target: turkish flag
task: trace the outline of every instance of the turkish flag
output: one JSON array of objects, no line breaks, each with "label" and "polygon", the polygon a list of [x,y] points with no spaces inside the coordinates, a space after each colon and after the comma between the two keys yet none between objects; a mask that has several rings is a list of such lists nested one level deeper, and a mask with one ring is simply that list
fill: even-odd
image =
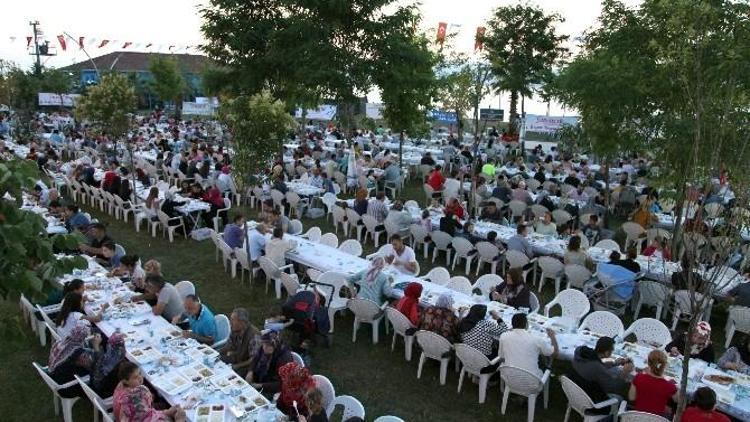
[{"label": "turkish flag", "polygon": [[445,39],[446,35],[447,27],[447,23],[443,22],[439,22],[436,39],[438,43],[442,45]]},{"label": "turkish flag", "polygon": [[84,37],[80,35],[78,43],[79,44],[79,48],[82,49],[84,48]]},{"label": "turkish flag", "polygon": [[63,35],[59,35],[58,34],[57,39],[63,51],[66,51],[66,43],[65,38]]},{"label": "turkish flag", "polygon": [[33,38],[34,37],[28,36],[26,37],[27,41],[27,47],[30,47],[31,42]]},{"label": "turkish flag", "polygon": [[125,42],[122,47],[122,49],[126,49],[127,48],[131,45],[132,45],[132,42]]},{"label": "turkish flag", "polygon": [[102,40],[98,47],[99,48],[101,48],[105,46],[109,43],[109,40],[105,40],[107,39],[103,40]]},{"label": "turkish flag", "polygon": [[477,29],[475,39],[475,44],[474,49],[477,50],[482,50],[483,48],[484,34],[485,36],[486,28],[484,27],[477,27]]},{"label": "turkish flag", "polygon": [[144,47],[147,48],[148,48],[152,46],[153,44],[154,43],[149,43]]}]

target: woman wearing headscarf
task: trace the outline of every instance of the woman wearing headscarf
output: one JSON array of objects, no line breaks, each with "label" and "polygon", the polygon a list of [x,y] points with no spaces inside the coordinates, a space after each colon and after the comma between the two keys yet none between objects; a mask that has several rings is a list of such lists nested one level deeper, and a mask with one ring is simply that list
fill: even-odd
[{"label": "woman wearing headscarf", "polygon": [[[54,343],[51,349],[48,364],[48,372],[53,379],[60,384],[64,384],[73,380],[75,375],[86,375],[91,371],[100,351],[100,347],[102,339],[97,333],[91,341],[91,348],[86,348],[86,339],[90,332],[89,327],[84,325],[78,325],[73,328],[68,336],[59,341]],[[64,397],[74,397],[80,394],[80,387],[72,387],[59,392]]]},{"label": "woman wearing headscarf", "polygon": [[[709,363],[713,363],[715,359],[714,352],[710,339],[711,331],[711,325],[706,321],[701,321],[696,326],[694,330],[690,333],[692,342],[690,353],[690,357],[702,360]],[[674,357],[686,354],[684,349],[686,342],[687,331],[679,336],[665,347],[666,351]]]},{"label": "woman wearing headscarf", "polygon": [[729,348],[721,357],[718,362],[719,367],[726,370],[732,370],[746,374],[750,374],[750,335],[746,335],[743,341],[737,345]]},{"label": "woman wearing headscarf", "polygon": [[[303,415],[307,415],[308,411],[305,400],[305,396],[308,390],[315,387],[315,383],[308,369],[294,362],[289,362],[280,367],[278,371],[279,375],[281,392],[277,401],[277,408],[285,414],[293,417],[299,414]],[[296,410],[294,407],[294,402],[296,402]]]},{"label": "woman wearing headscarf", "polygon": [[277,332],[271,331],[261,336],[261,346],[256,354],[252,359],[246,379],[255,389],[260,390],[268,397],[273,396],[280,388],[279,368],[285,364],[293,361],[291,353],[287,346],[282,342]]},{"label": "woman wearing headscarf", "polygon": [[491,311],[492,320],[485,319],[487,312],[487,306],[478,304],[472,306],[467,314],[461,321],[459,325],[459,332],[461,340],[464,344],[475,348],[491,359],[497,356],[497,351],[498,339],[502,333],[508,330],[506,325],[495,311]]},{"label": "woman wearing headscarf", "polygon": [[419,322],[419,301],[423,288],[422,284],[415,282],[410,282],[404,290],[404,296],[396,303],[396,309],[408,318],[412,324],[417,325]]},{"label": "woman wearing headscarf", "polygon": [[348,279],[348,283],[356,285],[359,287],[357,295],[358,298],[368,299],[378,304],[382,304],[392,293],[392,289],[389,276],[382,271],[385,266],[385,261],[383,257],[378,256],[371,261],[368,268],[356,274]]},{"label": "woman wearing headscarf", "polygon": [[119,381],[117,371],[117,367],[125,359],[125,350],[124,335],[116,333],[109,337],[107,344],[107,349],[94,364],[91,374],[91,387],[98,393],[100,397],[111,397]]},{"label": "woman wearing headscarf", "polygon": [[458,330],[458,319],[455,314],[453,308],[453,299],[451,295],[447,294],[443,294],[438,297],[435,305],[429,307],[422,312],[418,326],[419,329],[433,332],[442,336],[452,343],[459,341]]}]

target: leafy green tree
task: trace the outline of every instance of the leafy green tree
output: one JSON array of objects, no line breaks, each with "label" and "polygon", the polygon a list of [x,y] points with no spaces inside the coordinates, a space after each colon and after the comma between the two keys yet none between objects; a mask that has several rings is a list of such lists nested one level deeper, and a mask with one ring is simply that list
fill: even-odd
[{"label": "leafy green tree", "polygon": [[[36,163],[28,161],[12,160],[0,162],[0,191],[8,193],[12,199],[0,198],[0,276],[0,298],[17,300],[23,294],[33,300],[42,301],[47,293],[52,289],[54,279],[77,268],[85,268],[87,264],[84,259],[78,257],[59,259],[54,255],[54,249],[65,250],[75,249],[83,238],[79,235],[56,235],[48,238],[45,231],[46,222],[40,215],[20,209],[23,190],[32,189],[40,176]],[[0,318],[0,331],[13,333],[18,319],[6,315]]]},{"label": "leafy green tree", "polygon": [[[554,86],[564,102],[577,108],[593,150],[601,154],[607,164],[623,151],[636,150],[649,154],[658,170],[659,186],[675,190],[676,222],[673,232],[673,250],[682,255],[687,277],[691,316],[688,322],[688,332],[693,329],[710,304],[708,299],[727,285],[720,270],[704,274],[706,290],[699,294],[692,268],[708,261],[692,239],[694,234],[682,228],[682,219],[687,209],[695,209],[696,215],[703,215],[705,202],[697,202],[696,197],[716,198],[712,180],[722,172],[728,173],[736,204],[747,204],[750,175],[747,171],[750,110],[750,76],[746,70],[750,65],[750,23],[747,18],[750,8],[747,3],[724,0],[646,0],[640,7],[631,9],[616,1],[605,0],[597,29],[586,35],[582,52],[560,75]],[[740,243],[740,230],[747,225],[750,211],[734,208],[719,229],[725,240],[721,247],[713,248],[709,264],[718,269],[727,264]],[[689,360],[688,355],[682,359],[681,396],[675,420],[679,420],[685,407]],[[687,336],[685,350],[690,350],[693,337]]]},{"label": "leafy green tree", "polygon": [[[413,25],[417,11],[414,5],[402,6],[397,0],[352,0],[348,1],[308,0],[211,0],[201,11],[203,18],[202,32],[207,41],[203,51],[220,66],[209,73],[208,84],[213,90],[248,95],[268,90],[274,98],[282,99],[289,107],[316,105],[324,98],[340,104],[354,103],[357,97],[369,92],[375,79],[383,81],[385,77],[375,75],[374,69],[386,71],[379,61],[385,60],[394,52],[384,50],[403,43],[403,33],[414,32]],[[340,116],[341,121],[354,121],[350,116]],[[350,113],[351,107],[342,107],[344,113]],[[394,94],[387,88],[392,99]]]},{"label": "leafy green tree", "polygon": [[510,92],[510,133],[515,134],[518,130],[517,120],[518,118],[517,107],[519,96],[532,96],[538,86],[549,79],[553,67],[559,64],[567,54],[567,50],[562,43],[569,38],[565,35],[558,35],[554,27],[565,20],[558,14],[547,14],[539,7],[520,3],[515,5],[498,7],[487,24],[488,32],[484,37],[485,53],[491,65],[492,72],[496,80],[496,90]]},{"label": "leafy green tree", "polygon": [[116,139],[126,135],[130,125],[130,114],[135,111],[136,103],[135,91],[125,75],[112,73],[103,75],[99,83],[89,88],[84,96],[79,99],[75,108],[77,118],[87,120],[101,130],[111,135]]},{"label": "leafy green tree", "polygon": [[239,189],[244,191],[246,187],[255,182],[255,177],[263,172],[275,155],[281,153],[283,139],[296,124],[295,120],[289,113],[284,103],[273,98],[269,92],[265,91],[251,96],[243,95],[224,101],[220,107],[219,112],[220,119],[227,125],[232,135],[232,140],[234,148],[233,165],[233,171],[236,176],[235,180]]},{"label": "leafy green tree", "polygon": [[42,92],[57,93],[71,93],[73,83],[72,77],[67,73],[56,69],[43,68],[40,74],[35,74],[33,70],[25,71],[14,64],[3,60],[0,64],[0,103],[5,104],[24,114],[28,114],[38,109],[38,93]]},{"label": "leafy green tree", "polygon": [[176,114],[179,119],[181,108],[182,98],[183,94],[186,89],[186,83],[180,71],[177,61],[173,58],[160,55],[153,55],[150,59],[149,70],[153,76],[152,87],[154,91],[161,101],[165,102],[170,101],[174,103]]}]

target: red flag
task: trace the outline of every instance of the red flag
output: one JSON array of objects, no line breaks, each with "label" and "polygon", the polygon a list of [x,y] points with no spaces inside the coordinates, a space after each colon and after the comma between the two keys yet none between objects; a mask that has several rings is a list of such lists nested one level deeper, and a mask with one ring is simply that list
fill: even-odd
[{"label": "red flag", "polygon": [[82,49],[84,48],[84,37],[80,35],[78,43],[79,44],[79,48]]},{"label": "red flag", "polygon": [[132,42],[125,42],[122,47],[122,49],[126,49],[127,48],[131,45],[132,45]]},{"label": "red flag", "polygon": [[482,50],[483,48],[483,44],[484,36],[486,29],[485,27],[477,27],[477,29],[475,39],[475,45],[474,47],[475,51],[478,50]]},{"label": "red flag", "polygon": [[103,40],[102,40],[98,47],[99,48],[101,48],[105,46],[109,43],[109,40],[105,40],[107,39]]},{"label": "red flag", "polygon": [[441,44],[442,45],[445,39],[446,35],[447,27],[447,23],[443,22],[439,22],[437,33],[437,42]]},{"label": "red flag", "polygon": [[145,47],[146,48],[148,48],[152,46],[153,44],[152,43],[148,43]]},{"label": "red flag", "polygon": [[27,47],[30,47],[31,42],[33,38],[32,36],[28,36],[26,37],[27,41]]},{"label": "red flag", "polygon": [[58,34],[57,39],[63,51],[66,51],[66,41],[64,36],[63,35],[59,35]]}]

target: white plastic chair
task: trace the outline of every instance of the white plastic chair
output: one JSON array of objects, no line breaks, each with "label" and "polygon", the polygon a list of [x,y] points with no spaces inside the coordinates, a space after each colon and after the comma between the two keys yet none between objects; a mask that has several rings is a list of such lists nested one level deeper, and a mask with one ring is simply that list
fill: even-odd
[{"label": "white plastic chair", "polygon": [[338,249],[342,251],[357,257],[361,256],[363,251],[362,246],[358,240],[354,239],[347,239],[339,245]]},{"label": "white plastic chair", "polygon": [[417,342],[422,350],[418,366],[417,379],[421,377],[422,370],[424,363],[428,358],[440,362],[440,385],[445,385],[448,365],[450,361],[450,352],[454,349],[449,341],[440,335],[430,331],[420,330],[415,335]]},{"label": "white plastic chair", "polygon": [[444,286],[448,289],[456,291],[464,294],[470,296],[472,295],[472,287],[471,283],[467,277],[461,276],[455,276],[450,279],[450,281]]},{"label": "white plastic chair", "polygon": [[485,241],[483,242],[479,242],[475,245],[477,252],[477,265],[476,274],[477,276],[485,263],[490,265],[490,274],[495,274],[497,271],[497,265],[501,257],[500,251],[498,247],[491,243]]},{"label": "white plastic chair", "polygon": [[113,422],[114,415],[109,412],[112,407],[112,398],[104,399],[100,397],[98,393],[93,390],[82,378],[77,375],[74,375],[75,379],[81,387],[87,397],[94,407],[94,422],[98,422],[100,413],[102,416],[102,422]]},{"label": "white plastic chair", "polygon": [[258,258],[258,262],[266,277],[266,293],[268,290],[269,282],[274,281],[276,298],[281,300],[281,283],[280,272],[293,269],[293,264],[289,264],[279,267],[272,261],[264,256]]},{"label": "white plastic chair", "polygon": [[467,373],[479,379],[479,403],[482,404],[485,402],[488,382],[491,377],[497,370],[493,372],[482,373],[483,369],[491,365],[497,365],[500,361],[502,357],[497,357],[491,361],[480,351],[472,347],[465,344],[460,343],[454,345],[456,357],[461,363],[461,368],[457,392],[461,393],[464,378]]},{"label": "white plastic chair", "polygon": [[290,234],[295,235],[301,235],[303,231],[303,225],[301,221],[297,219],[294,219],[290,221],[290,229],[289,227]]},{"label": "white plastic chair", "polygon": [[623,401],[620,406],[617,418],[617,422],[671,422],[670,420],[663,417],[655,414],[637,411],[626,411],[627,402]]},{"label": "white plastic chair", "polygon": [[560,381],[564,392],[568,400],[568,404],[563,422],[568,422],[570,415],[572,409],[582,417],[584,422],[594,422],[609,418],[611,414],[588,414],[586,411],[590,409],[601,409],[616,406],[620,400],[613,398],[598,403],[594,403],[585,391],[566,376],[561,376]]},{"label": "white plastic chair", "polygon": [[501,409],[501,414],[505,414],[506,409],[509,396],[511,393],[520,395],[528,398],[527,418],[527,422],[533,422],[534,418],[536,401],[538,395],[543,392],[544,406],[545,410],[548,406],[550,370],[546,369],[541,378],[534,374],[524,369],[512,366],[502,365],[499,369],[501,378],[504,385]]},{"label": "white plastic chair", "polygon": [[[351,310],[354,315],[352,339],[352,342],[356,342],[357,331],[362,323],[368,323],[372,325],[372,338],[373,344],[377,344],[379,337],[379,325],[384,316],[383,307],[368,299],[358,298],[353,298],[348,301],[348,309]],[[386,332],[388,328],[386,324]]]},{"label": "white plastic chair", "polygon": [[[680,319],[690,318],[692,312],[692,308],[691,304],[693,299],[696,303],[701,303],[705,300],[702,294],[697,292],[693,292],[693,298],[691,298],[691,293],[687,290],[678,290],[674,292],[673,319],[671,329],[673,331],[675,330]],[[710,297],[705,305],[705,312],[698,317],[702,320],[709,320],[714,299]]]},{"label": "white plastic chair", "polygon": [[334,287],[328,308],[328,313],[330,324],[329,332],[333,334],[334,330],[335,314],[348,308],[348,299],[341,297],[340,293],[342,287],[346,285],[347,281],[347,275],[343,273],[331,271],[329,271],[319,275],[315,281],[317,282],[334,285]]},{"label": "white plastic chair", "polygon": [[529,309],[530,314],[535,314],[539,312],[540,306],[540,302],[538,298],[534,293],[530,291],[529,294],[529,299],[530,311]]},{"label": "white plastic chair", "polygon": [[302,357],[297,353],[293,351],[292,350],[291,354],[293,362],[297,363],[299,366],[304,367],[306,366],[304,361]]},{"label": "white plastic chair", "polygon": [[433,251],[433,255],[432,262],[434,263],[437,256],[440,251],[444,251],[446,256],[446,266],[450,264],[451,249],[449,248],[454,238],[447,233],[442,231],[437,230],[431,233],[431,239],[434,247]]},{"label": "white plastic chair", "polygon": [[[536,258],[530,259],[523,253],[519,251],[513,250],[507,250],[504,255],[505,260],[508,264],[508,269],[516,268],[520,268],[522,269],[527,266],[531,262],[536,262]],[[529,272],[533,270],[534,272],[532,279],[535,279],[536,269],[536,265],[535,265],[525,270],[522,270],[522,277],[525,281]]]},{"label": "white plastic chair", "polygon": [[452,270],[455,270],[456,263],[461,259],[464,259],[466,263],[465,274],[468,276],[470,272],[472,262],[476,254],[476,250],[473,244],[465,238],[459,237],[454,237],[452,243],[455,252],[452,265]]},{"label": "white plastic chair", "polygon": [[546,256],[538,257],[537,263],[541,271],[538,291],[541,292],[545,282],[548,279],[553,279],[555,283],[555,294],[558,294],[560,290],[560,285],[564,268],[564,264],[556,258]]},{"label": "white plastic chair", "polygon": [[[48,367],[43,367],[35,362],[31,362],[33,366],[53,393],[53,403],[55,414],[59,416],[61,406],[62,410],[64,422],[74,422],[72,412],[73,407],[80,397],[66,398],[60,396],[59,392],[64,389],[76,386],[79,382],[75,379],[62,385],[53,380],[47,371]],[[84,382],[88,382],[88,376],[82,378]]]},{"label": "white plastic chair", "polygon": [[564,273],[566,277],[567,281],[566,289],[571,289],[571,287],[578,289],[583,289],[584,284],[592,278],[592,273],[586,268],[580,265],[575,264],[571,264],[564,267]]},{"label": "white plastic chair", "polygon": [[322,232],[320,228],[316,226],[317,227],[312,227],[302,236],[313,242],[319,242],[321,238],[322,234]]},{"label": "white plastic chair", "polygon": [[[322,203],[325,205],[327,214],[329,215],[332,214],[334,206],[337,200],[336,195],[332,193],[328,192],[326,192],[321,198]],[[327,215],[326,218],[327,220]]]},{"label": "white plastic chair", "polygon": [[363,240],[364,244],[369,234],[376,248],[379,246],[379,242],[381,235],[386,232],[383,228],[379,229],[378,228],[380,225],[376,219],[370,215],[364,214],[362,218],[366,231]]},{"label": "white plastic chair", "polygon": [[410,329],[414,329],[415,327],[406,316],[396,309],[391,307],[386,307],[386,316],[393,329],[393,337],[391,347],[392,351],[395,350],[395,346],[397,337],[400,336],[404,338],[405,346],[405,360],[411,362],[414,338],[414,335],[407,335],[406,331]]},{"label": "white plastic chair", "polygon": [[613,338],[618,337],[622,337],[624,330],[623,324],[620,318],[612,312],[606,311],[595,311],[586,316],[579,327],[579,331],[587,329],[594,333]]},{"label": "white plastic chair", "polygon": [[[48,331],[53,340],[59,340],[59,336],[56,330],[56,324],[38,303],[36,306],[36,311],[39,313],[43,320],[38,327],[37,334],[39,335],[40,345],[44,348],[46,345],[46,335]],[[32,315],[33,319],[36,317]]]},{"label": "white plastic chair", "polygon": [[243,247],[234,249],[234,258],[239,266],[240,273],[241,277],[241,282],[244,282],[244,275],[246,271],[249,274],[248,278],[251,282],[255,277],[260,268],[258,266],[254,267],[251,264],[248,252],[247,251],[244,246]]},{"label": "white plastic chair", "polygon": [[175,284],[175,288],[183,299],[189,295],[195,295],[196,291],[194,284],[190,281],[181,281]]},{"label": "white plastic chair", "polygon": [[216,330],[217,336],[212,346],[215,350],[225,345],[228,340],[230,333],[230,322],[227,316],[223,314],[219,314],[214,317],[216,326]]},{"label": "white plastic chair", "polygon": [[[163,233],[168,235],[171,244],[174,240],[174,233],[178,228],[182,228],[185,239],[187,239],[187,236],[183,220],[181,217],[170,217],[160,209],[157,213],[159,221],[162,227]],[[174,220],[180,223],[173,225],[168,224]],[[226,198],[225,201],[229,201]]]},{"label": "white plastic chair", "polygon": [[423,279],[439,285],[445,285],[451,280],[451,276],[449,271],[443,267],[433,267],[426,275],[421,277]]},{"label": "white plastic chair", "polygon": [[347,231],[346,236],[349,236],[349,231],[352,229],[356,229],[357,237],[356,239],[360,242],[361,238],[362,230],[365,228],[363,223],[359,224],[363,217],[357,213],[354,209],[350,208],[346,208],[345,212],[347,219]]},{"label": "white plastic chair", "polygon": [[334,405],[333,402],[336,397],[335,390],[331,382],[326,376],[314,374],[313,378],[316,387],[322,394],[323,398],[322,405],[328,415],[330,416],[334,409]]},{"label": "white plastic chair", "polygon": [[334,230],[337,235],[339,227],[340,225],[345,235],[348,233],[348,226],[346,218],[346,211],[341,207],[334,204],[332,214]]},{"label": "white plastic chair", "polygon": [[614,251],[621,252],[619,244],[613,240],[609,239],[605,239],[597,242],[594,246],[595,247],[602,249]]},{"label": "white plastic chair", "polygon": [[292,296],[298,292],[301,288],[298,278],[296,274],[289,274],[285,272],[281,272],[280,276],[281,278],[282,286],[286,292],[288,297]]},{"label": "white plastic chair", "polygon": [[637,320],[641,309],[643,305],[656,308],[655,315],[657,319],[661,319],[663,313],[666,309],[665,305],[668,301],[671,294],[671,288],[664,284],[655,281],[645,280],[640,280],[638,283],[638,297],[633,318]]},{"label": "white plastic chair", "polygon": [[726,335],[725,348],[729,348],[732,339],[736,331],[744,333],[750,333],[750,307],[732,306],[729,309],[726,327],[725,331]]},{"label": "white plastic chair", "polygon": [[411,224],[410,226],[411,244],[412,248],[417,251],[419,246],[421,245],[423,249],[423,253],[424,259],[428,259],[429,246],[430,242],[425,239],[429,236],[429,234],[426,229],[422,226],[418,224]]},{"label": "white plastic chair", "polygon": [[351,396],[346,395],[342,395],[335,398],[332,403],[333,408],[339,405],[343,407],[343,411],[342,420],[344,421],[350,418],[354,417],[358,417],[364,419],[365,415],[365,410],[362,404],[355,398]]},{"label": "white plastic chair", "polygon": [[384,416],[379,417],[373,422],[405,422],[404,420],[398,417],[390,415],[386,415]]},{"label": "white plastic chair", "polygon": [[214,230],[218,232],[220,225],[223,221],[221,215],[223,214],[228,216],[228,213],[231,208],[232,202],[230,198],[224,198],[223,200],[224,204],[223,208],[217,210],[215,217],[213,217],[212,222],[213,222]]},{"label": "white plastic chair", "polygon": [[492,290],[504,281],[498,274],[490,273],[492,274],[485,274],[479,277],[475,282],[472,287],[472,291],[479,289],[483,298],[488,298]]},{"label": "white plastic chair", "polygon": [[333,248],[337,248],[339,243],[339,241],[337,235],[333,233],[325,233],[321,238],[319,242],[319,243],[329,246]]},{"label": "white plastic chair", "polygon": [[652,318],[642,318],[633,322],[626,330],[623,334],[622,338],[625,339],[631,334],[635,336],[637,342],[647,344],[653,347],[659,348],[663,348],[672,340],[670,332],[668,327],[660,321]]},{"label": "white plastic chair", "polygon": [[580,321],[590,310],[590,304],[588,299],[585,294],[578,290],[572,289],[567,289],[562,291],[550,302],[545,307],[545,316],[549,317],[549,310],[556,305],[560,305],[562,312],[562,316],[574,320],[577,326]]}]

